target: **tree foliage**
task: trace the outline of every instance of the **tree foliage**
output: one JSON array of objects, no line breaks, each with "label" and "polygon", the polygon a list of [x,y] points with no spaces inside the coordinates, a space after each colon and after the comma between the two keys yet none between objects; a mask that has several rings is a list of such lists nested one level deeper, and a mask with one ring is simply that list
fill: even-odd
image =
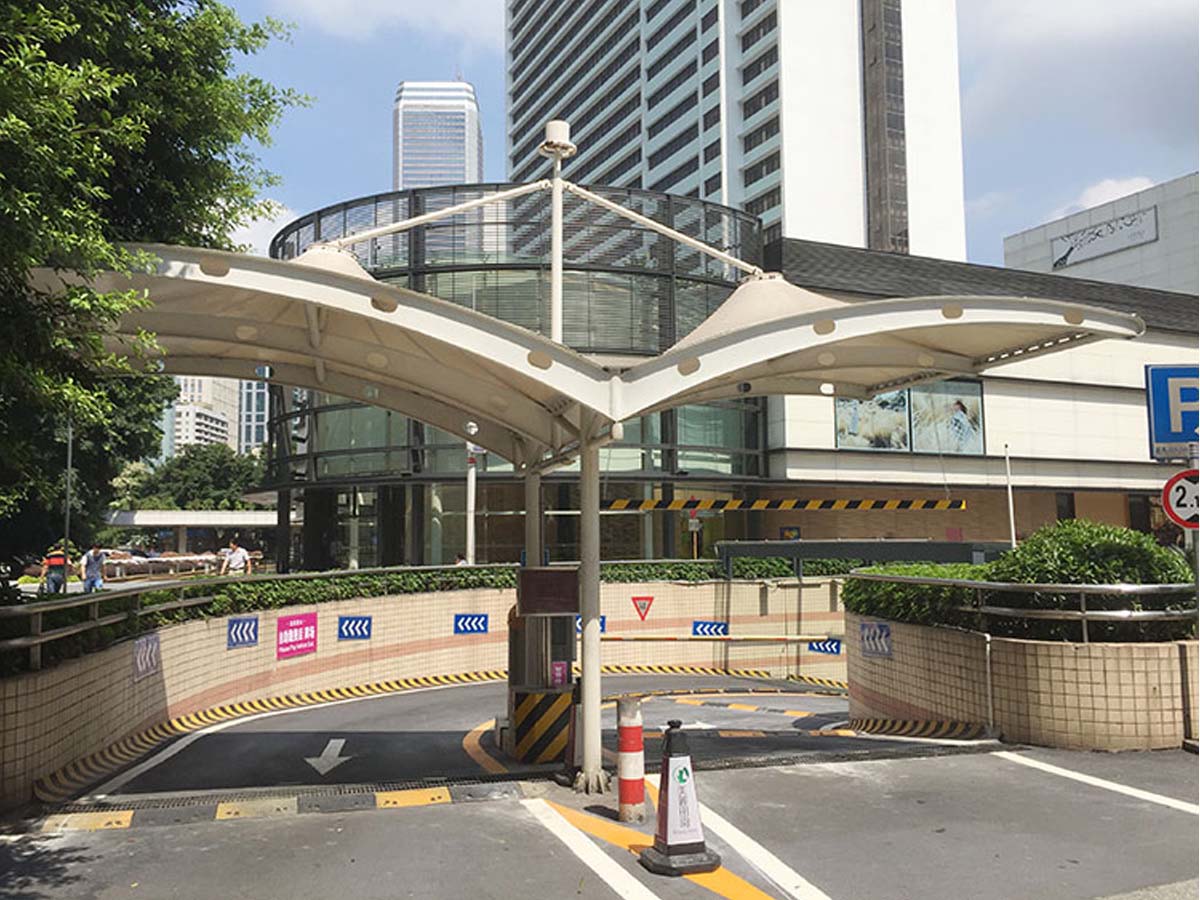
[{"label": "tree foliage", "polygon": [[[0,331],[0,516],[9,520],[0,532],[11,551],[26,546],[19,523],[57,518],[64,460],[63,424],[71,417],[85,458],[95,450],[97,467],[79,466],[79,488],[85,509],[125,462],[151,452],[159,413],[172,388],[162,378],[113,379],[148,370],[139,359],[151,346],[150,338],[119,347],[111,340],[115,323],[147,301],[137,290],[97,292],[86,279],[99,271],[136,272],[153,264],[152,256],[123,247],[121,242],[158,242],[232,248],[230,233],[238,226],[270,211],[260,193],[274,181],[254,155],[252,143],[265,143],[284,109],[305,99],[236,69],[239,62],[284,33],[276,21],[245,25],[231,9],[211,0],[0,0],[0,314],[8,326]],[[28,274],[41,266],[83,274],[84,281],[56,291]]]},{"label": "tree foliage", "polygon": [[251,506],[241,497],[257,485],[263,475],[258,457],[236,453],[225,444],[192,444],[154,468],[137,462],[125,468],[115,483],[114,507],[125,509],[243,509]]}]

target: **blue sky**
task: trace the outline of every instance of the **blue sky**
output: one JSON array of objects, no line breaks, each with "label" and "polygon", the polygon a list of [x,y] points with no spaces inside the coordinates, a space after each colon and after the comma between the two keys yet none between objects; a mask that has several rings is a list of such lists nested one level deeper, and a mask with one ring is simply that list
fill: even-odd
[{"label": "blue sky", "polygon": [[[968,257],[975,262],[1002,264],[1002,236],[1064,214],[1197,169],[1197,75],[1200,59],[1197,4],[1191,0],[958,0]],[[391,103],[399,80],[449,80],[459,72],[476,86],[484,120],[485,178],[504,179],[503,0],[232,0],[245,20],[273,16],[295,24],[290,43],[278,43],[245,64],[248,70],[313,96],[312,107],[290,111],[261,157],[283,182],[269,194],[291,212],[304,212],[323,205],[391,188]],[[261,248],[275,228],[271,223],[257,223],[244,236]]]}]

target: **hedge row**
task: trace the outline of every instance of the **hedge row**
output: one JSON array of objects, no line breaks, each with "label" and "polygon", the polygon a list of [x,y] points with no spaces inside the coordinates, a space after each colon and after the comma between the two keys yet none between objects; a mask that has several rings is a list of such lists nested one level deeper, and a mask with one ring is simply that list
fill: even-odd
[{"label": "hedge row", "polygon": [[[980,565],[894,564],[869,567],[860,571],[904,576],[1031,584],[1195,584],[1195,574],[1181,553],[1161,546],[1149,535],[1123,528],[1078,520],[1068,520],[1043,528],[994,561]],[[1007,619],[959,611],[958,607],[972,604],[976,590],[969,588],[925,586],[849,579],[843,587],[842,598],[847,612],[918,624],[965,627],[1001,636],[1046,640],[1081,640],[1081,626],[1077,623],[1051,620]],[[1195,619],[1160,623],[1088,623],[1088,636],[1091,641],[1161,641],[1196,637]],[[983,605],[1025,609],[1079,609],[1078,594],[982,591]],[[1177,609],[1195,606],[1195,590],[1191,587],[1179,593],[1142,598],[1089,594],[1087,609]]]},{"label": "hedge row", "polygon": [[[205,605],[151,614],[43,645],[43,664],[48,666],[59,660],[100,649],[118,640],[158,627],[196,619],[360,598],[471,589],[508,589],[516,587],[517,567],[456,567],[282,579],[250,579],[215,585],[199,578],[186,587],[145,592],[141,596],[143,610],[184,598],[213,595],[213,600]],[[601,580],[609,584],[664,581],[697,582],[724,578],[719,566],[713,559],[692,561],[601,564]],[[735,579],[794,578],[791,562],[781,558],[734,560]],[[804,562],[804,573],[819,576],[845,573],[862,563],[857,560],[815,560]],[[45,614],[43,628],[48,630],[87,620],[86,607]],[[0,652],[0,676],[24,669],[26,651]],[[130,597],[101,600],[100,616],[131,609],[135,603]],[[20,619],[0,619],[0,638],[24,635],[25,622]],[[15,595],[2,602],[19,602]]]}]

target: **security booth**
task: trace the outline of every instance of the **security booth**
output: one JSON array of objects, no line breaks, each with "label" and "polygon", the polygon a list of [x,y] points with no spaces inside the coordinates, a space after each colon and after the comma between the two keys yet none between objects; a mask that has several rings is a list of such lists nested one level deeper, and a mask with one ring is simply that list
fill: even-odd
[{"label": "security booth", "polygon": [[509,663],[508,728],[502,732],[501,745],[510,757],[523,763],[550,763],[564,761],[568,746],[575,689],[575,621],[579,611],[579,573],[577,567],[523,567],[518,570],[517,604],[509,614]]}]

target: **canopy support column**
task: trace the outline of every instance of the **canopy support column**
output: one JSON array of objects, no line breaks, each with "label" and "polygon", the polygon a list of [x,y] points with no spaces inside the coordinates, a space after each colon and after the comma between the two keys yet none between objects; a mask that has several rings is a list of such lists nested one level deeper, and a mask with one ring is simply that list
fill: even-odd
[{"label": "canopy support column", "polygon": [[575,780],[575,791],[582,793],[599,793],[607,789],[607,776],[602,767],[601,729],[600,594],[600,548],[599,445],[594,436],[594,422],[589,421],[583,430],[580,448],[581,471],[580,542],[580,582],[582,629],[581,678],[582,723],[582,766]]}]

